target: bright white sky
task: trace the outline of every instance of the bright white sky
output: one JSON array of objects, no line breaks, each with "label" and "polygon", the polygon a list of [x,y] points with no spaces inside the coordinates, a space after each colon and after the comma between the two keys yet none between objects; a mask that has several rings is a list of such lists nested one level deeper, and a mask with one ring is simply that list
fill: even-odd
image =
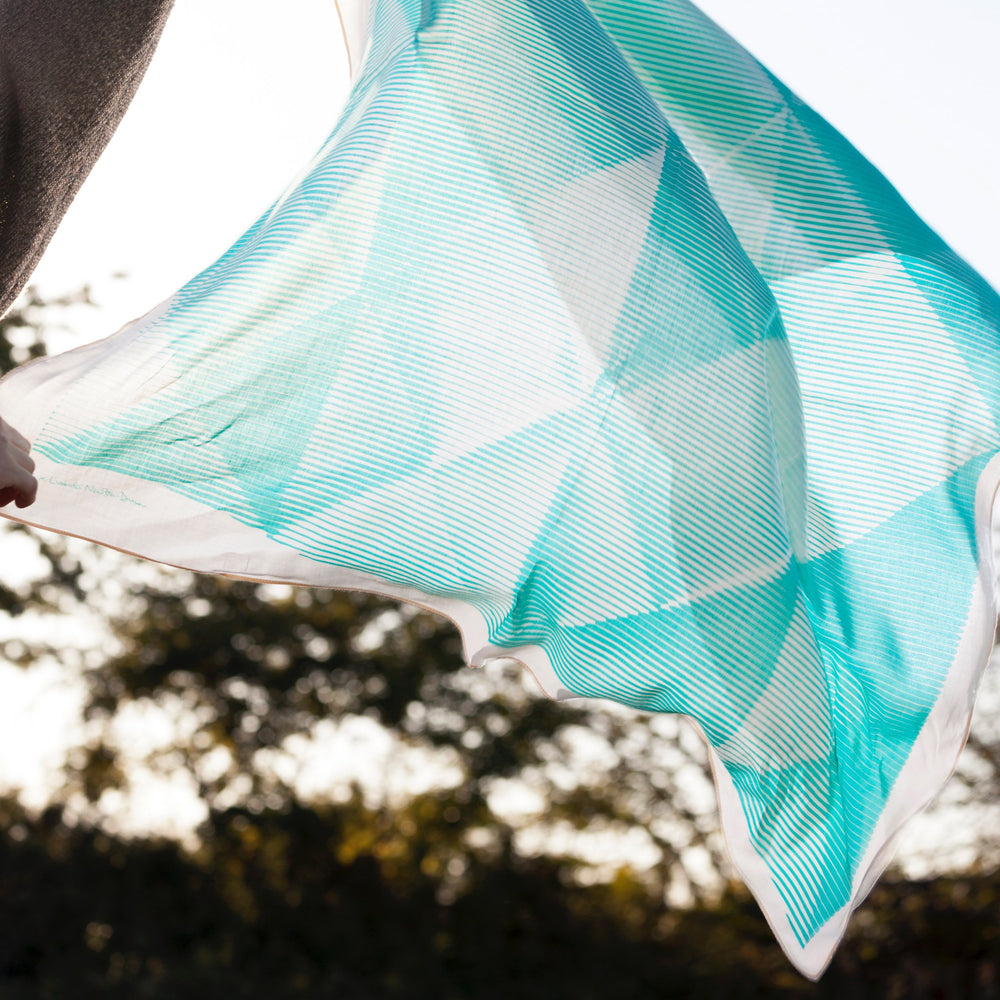
[{"label": "bright white sky", "polygon": [[[75,203],[34,277],[44,291],[66,291],[91,281],[105,307],[101,314],[80,318],[79,338],[106,334],[159,302],[225,250],[273,199],[326,136],[347,93],[347,64],[332,0],[178,0],[159,49],[130,112]],[[876,162],[919,211],[961,254],[1000,287],[1000,128],[1000,0],[701,0],[701,5]],[[108,281],[115,271],[129,274],[129,281]]]}]

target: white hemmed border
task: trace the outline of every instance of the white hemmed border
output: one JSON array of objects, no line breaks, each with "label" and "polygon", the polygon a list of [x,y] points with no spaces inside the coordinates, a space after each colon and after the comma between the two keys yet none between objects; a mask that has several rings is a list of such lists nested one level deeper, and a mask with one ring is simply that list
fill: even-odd
[{"label": "white hemmed border", "polygon": [[475,667],[497,658],[517,660],[532,675],[545,695],[557,701],[580,697],[566,689],[558,678],[545,651],[540,646],[498,647],[488,641],[488,623],[480,611],[463,600],[431,597],[424,592],[361,572],[310,559],[273,540],[263,531],[157,484],[140,481],[113,471],[55,463],[42,454],[34,453],[39,490],[35,504],[25,512],[10,508],[0,511],[0,517],[38,528],[96,543],[120,552],[186,570],[257,582],[302,585],[366,592],[400,600],[440,614],[454,623],[461,635],[466,662]]},{"label": "white hemmed border", "polygon": [[347,51],[352,82],[359,78],[364,59],[367,54],[370,36],[371,0],[334,0],[340,21],[345,45]]}]

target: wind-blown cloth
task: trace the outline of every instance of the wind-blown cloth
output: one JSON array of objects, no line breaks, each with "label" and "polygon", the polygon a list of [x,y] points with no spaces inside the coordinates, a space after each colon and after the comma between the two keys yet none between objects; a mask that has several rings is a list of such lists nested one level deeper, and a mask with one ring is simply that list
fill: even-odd
[{"label": "wind-blown cloth", "polygon": [[28,279],[75,194],[117,127],[144,73],[174,0],[0,0],[0,316],[8,309]]},{"label": "wind-blown cloth", "polygon": [[823,970],[854,907],[883,868],[900,825],[942,786],[961,748],[997,617],[990,521],[998,480],[1000,299],[903,202],[889,184],[843,138],[686,0],[341,0],[356,81],[338,125],[298,179],[228,253],[156,310],[106,341],[27,366],[2,383],[0,409],[33,437],[42,483],[32,522],[176,565],[235,576],[374,590],[436,609],[459,623],[470,662],[515,656],[553,697],[589,696],[694,718],[709,741],[731,853],[794,963],[812,977]]}]

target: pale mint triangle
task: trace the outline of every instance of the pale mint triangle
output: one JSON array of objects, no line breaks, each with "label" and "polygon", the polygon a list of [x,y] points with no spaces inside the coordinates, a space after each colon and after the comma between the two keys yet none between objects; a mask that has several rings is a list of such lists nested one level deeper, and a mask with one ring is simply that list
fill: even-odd
[{"label": "pale mint triangle", "polygon": [[355,74],[353,94],[330,138],[288,191],[228,253],[158,310],[104,343],[33,365],[4,382],[0,410],[33,432],[45,479],[36,522],[179,565],[258,578],[367,587],[443,610],[460,623],[472,661],[512,650],[554,695],[585,695],[695,718],[712,744],[726,829],[735,859],[792,959],[810,976],[821,971],[902,823],[940,787],[959,752],[995,620],[990,524],[1000,408],[997,295],[928,229],[850,145],[686,0],[342,0]]}]

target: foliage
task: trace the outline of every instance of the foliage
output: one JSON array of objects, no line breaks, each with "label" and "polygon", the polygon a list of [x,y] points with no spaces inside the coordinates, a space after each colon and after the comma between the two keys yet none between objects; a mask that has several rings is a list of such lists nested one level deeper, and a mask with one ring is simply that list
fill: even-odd
[{"label": "foliage", "polygon": [[551,860],[500,854],[475,864],[466,893],[450,904],[437,899],[439,876],[413,869],[405,880],[390,876],[377,851],[346,857],[341,847],[354,829],[372,825],[390,837],[408,818],[369,815],[360,804],[253,814],[236,809],[214,814],[210,848],[192,857],[170,842],[119,840],[63,820],[55,808],[34,820],[9,801],[0,810],[0,979],[4,1000],[118,998],[276,1000],[422,1000],[431,996],[449,1000],[688,1000],[895,998],[995,998],[1000,977],[1000,877],[957,877],[913,886],[895,881],[882,884],[856,918],[848,939],[820,984],[809,984],[791,971],[752,902],[734,887],[713,905],[671,911],[626,872],[607,886],[583,888],[571,883]]}]

